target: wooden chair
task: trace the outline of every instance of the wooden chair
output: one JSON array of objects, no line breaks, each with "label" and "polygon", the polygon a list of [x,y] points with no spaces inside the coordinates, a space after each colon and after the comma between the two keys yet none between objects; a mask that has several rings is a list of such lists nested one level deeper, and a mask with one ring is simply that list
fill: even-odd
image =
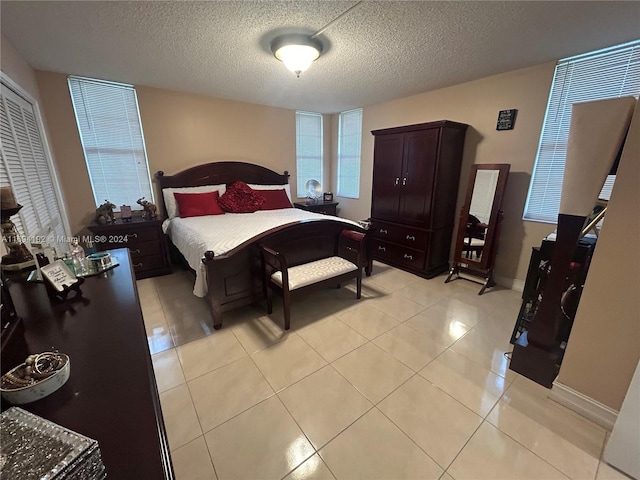
[{"label": "wooden chair", "polygon": [[314,290],[331,286],[335,286],[339,288],[342,282],[355,278],[357,282],[356,287],[356,298],[361,299],[362,269],[362,261],[364,257],[365,235],[356,231],[343,230],[339,236],[336,255],[318,259],[313,259],[308,262],[291,265],[284,252],[279,252],[263,244],[259,245],[262,257],[264,286],[267,302],[267,310],[270,315],[273,310],[273,300],[272,291],[277,291],[282,295],[284,308],[285,330],[290,330],[290,309],[292,297]]}]

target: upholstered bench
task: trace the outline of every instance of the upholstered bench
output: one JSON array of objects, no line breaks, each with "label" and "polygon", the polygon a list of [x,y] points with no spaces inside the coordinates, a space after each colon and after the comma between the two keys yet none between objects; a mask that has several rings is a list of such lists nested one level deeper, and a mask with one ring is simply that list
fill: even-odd
[{"label": "upholstered bench", "polygon": [[313,260],[295,265],[290,265],[285,252],[278,252],[265,245],[259,245],[262,254],[264,282],[268,314],[273,312],[273,303],[272,290],[279,292],[283,298],[285,325],[285,330],[290,329],[290,312],[291,296],[330,286],[339,286],[345,281],[356,278],[356,298],[361,299],[362,267],[362,260],[364,252],[365,235],[354,231],[344,230],[340,235],[336,255]]}]

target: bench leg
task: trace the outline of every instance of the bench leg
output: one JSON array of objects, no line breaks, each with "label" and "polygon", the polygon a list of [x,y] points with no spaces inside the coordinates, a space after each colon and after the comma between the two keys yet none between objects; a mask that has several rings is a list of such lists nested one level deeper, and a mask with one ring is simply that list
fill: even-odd
[{"label": "bench leg", "polygon": [[290,330],[290,303],[291,305],[290,295],[288,289],[283,289],[283,300],[284,320],[285,330]]},{"label": "bench leg", "polygon": [[267,311],[270,315],[273,311],[273,294],[270,287],[268,286],[267,286],[265,287],[266,291]]}]

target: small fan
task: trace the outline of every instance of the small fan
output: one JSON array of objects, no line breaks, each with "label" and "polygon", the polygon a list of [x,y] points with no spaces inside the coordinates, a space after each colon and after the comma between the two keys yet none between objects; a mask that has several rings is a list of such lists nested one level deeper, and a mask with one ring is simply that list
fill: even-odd
[{"label": "small fan", "polygon": [[316,200],[322,196],[322,188],[320,183],[316,179],[311,179],[306,182],[305,187],[307,194],[308,198]]}]

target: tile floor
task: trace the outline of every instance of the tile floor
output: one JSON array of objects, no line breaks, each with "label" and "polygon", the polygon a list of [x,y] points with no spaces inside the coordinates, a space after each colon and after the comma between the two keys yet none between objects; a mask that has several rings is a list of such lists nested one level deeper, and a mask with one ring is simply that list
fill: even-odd
[{"label": "tile floor", "polygon": [[428,280],[376,263],[373,276],[364,279],[363,298],[357,302],[352,285],[313,294],[293,304],[291,330],[285,333],[280,303],[269,317],[261,304],[226,313],[222,330],[213,331],[206,302],[192,295],[192,274],[183,271],[137,282],[175,470],[178,479],[497,479],[614,479],[627,478],[600,460],[607,431],[546,398],[547,390],[509,370],[504,353],[511,350],[509,340],[521,300],[517,292],[496,288],[478,297],[479,285],[463,279],[444,285],[444,277]]}]

